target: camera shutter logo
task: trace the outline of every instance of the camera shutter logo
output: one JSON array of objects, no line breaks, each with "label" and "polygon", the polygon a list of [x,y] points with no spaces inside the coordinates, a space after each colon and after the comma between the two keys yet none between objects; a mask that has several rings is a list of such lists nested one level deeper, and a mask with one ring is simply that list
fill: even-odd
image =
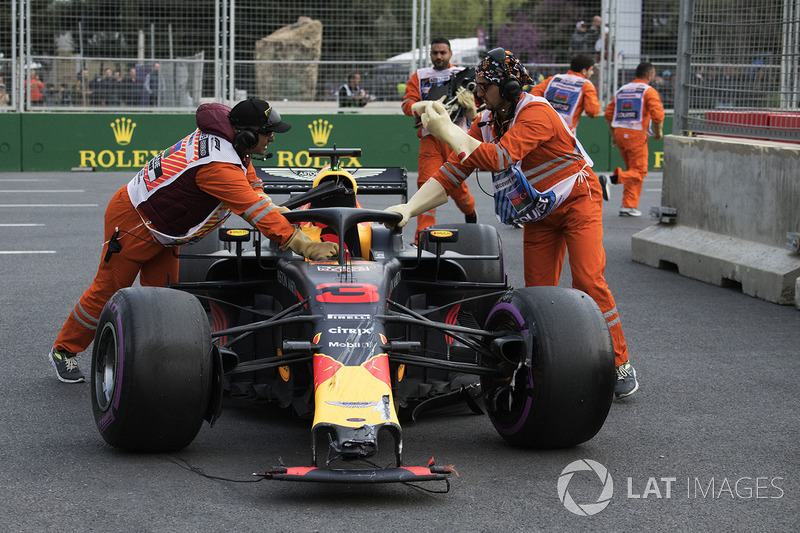
[{"label": "camera shutter logo", "polygon": [[[582,459],[571,463],[562,471],[557,484],[558,497],[567,510],[577,515],[584,516],[590,516],[598,513],[604,509],[610,502],[613,494],[613,481],[611,476],[603,465],[595,461],[587,459]],[[593,471],[597,476],[602,485],[602,489],[595,503],[588,503],[580,504],[575,502],[568,491],[568,486],[574,474],[579,471]]]}]

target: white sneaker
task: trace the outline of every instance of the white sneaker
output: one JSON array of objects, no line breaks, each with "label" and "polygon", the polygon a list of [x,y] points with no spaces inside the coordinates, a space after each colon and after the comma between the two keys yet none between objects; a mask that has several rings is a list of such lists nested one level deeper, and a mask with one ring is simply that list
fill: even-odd
[{"label": "white sneaker", "polygon": [[619,216],[641,217],[642,213],[640,211],[634,208],[621,207],[619,211]]}]

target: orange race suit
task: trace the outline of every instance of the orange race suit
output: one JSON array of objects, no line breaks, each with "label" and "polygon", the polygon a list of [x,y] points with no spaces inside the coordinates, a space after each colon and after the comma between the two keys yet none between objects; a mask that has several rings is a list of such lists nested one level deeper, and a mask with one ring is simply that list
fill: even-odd
[{"label": "orange race suit", "polygon": [[580,73],[571,70],[564,74],[559,74],[550,77],[533,87],[530,93],[535,96],[544,97],[564,119],[569,127],[574,135],[582,112],[585,112],[588,117],[597,117],[600,111],[600,106],[595,86]]},{"label": "orange race suit", "polygon": [[604,277],[605,254],[602,242],[602,192],[598,181],[590,167],[591,161],[560,116],[545,99],[524,92],[518,101],[507,131],[501,135],[490,111],[484,111],[479,119],[473,122],[468,135],[483,142],[462,164],[454,154],[433,176],[451,194],[477,168],[497,173],[514,166],[522,172],[532,186],[540,193],[555,193],[554,207],[542,218],[524,224],[524,272],[526,286],[556,286],[559,282],[566,250],[568,251],[573,287],[589,294],[602,311],[612,336],[617,367],[628,360],[628,351],[615,302]]},{"label": "orange race suit", "polygon": [[101,262],[91,286],[84,292],[63,326],[54,344],[55,349],[75,353],[83,351],[92,342],[103,306],[117,290],[131,286],[138,275],[142,286],[162,286],[178,280],[178,260],[171,247],[194,242],[214,229],[233,211],[270,239],[283,244],[292,236],[294,228],[280,213],[263,190],[249,157],[242,159],[232,147],[234,132],[228,118],[229,107],[219,104],[204,104],[199,107],[196,116],[198,129],[150,161],[133,179],[114,194],[107,207],[104,219],[104,243],[100,257],[105,258],[110,239],[115,235],[122,249]]},{"label": "orange race suit", "polygon": [[[447,69],[439,71],[431,67],[419,69],[413,74],[407,84],[402,104],[402,109],[405,115],[414,116],[412,105],[417,102],[427,100],[431,88],[446,83],[457,73],[464,69],[449,64]],[[421,127],[416,131],[420,141],[418,161],[418,174],[417,183],[419,189],[449,157],[452,153],[451,148]],[[475,211],[475,202],[465,182],[451,195],[459,210],[466,215],[472,215]],[[417,233],[435,223],[435,208],[417,217]],[[462,117],[458,124],[466,131],[468,127],[466,119]]]},{"label": "orange race suit", "polygon": [[619,148],[626,168],[623,172],[618,166],[614,172],[619,183],[623,185],[622,208],[637,208],[640,200],[642,185],[648,171],[648,132],[651,120],[655,123],[662,123],[665,115],[658,92],[643,80],[637,78],[632,82],[621,87],[607,106],[604,116],[613,130],[614,141]]}]

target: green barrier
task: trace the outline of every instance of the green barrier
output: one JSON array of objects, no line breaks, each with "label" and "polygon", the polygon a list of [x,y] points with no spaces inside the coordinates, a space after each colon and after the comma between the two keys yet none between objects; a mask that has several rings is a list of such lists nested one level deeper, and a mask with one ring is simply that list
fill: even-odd
[{"label": "green barrier", "polygon": [[[26,114],[0,114],[0,171],[61,171],[92,168],[98,171],[137,171],[153,157],[192,131],[195,126],[194,114],[164,115],[136,113],[103,114],[85,113],[30,113]],[[419,142],[410,117],[395,115],[328,114],[324,115],[287,115],[284,120],[293,125],[291,131],[276,136],[276,140],[268,150],[274,157],[258,165],[289,167],[320,167],[326,162],[309,156],[308,147],[362,148],[362,158],[344,158],[343,166],[403,167],[416,172]],[[594,161],[594,171],[605,172],[623,164],[618,149],[610,146],[608,130],[605,119],[582,117],[578,130],[578,138]],[[660,169],[663,164],[663,141],[650,141],[650,169]],[[665,122],[665,133],[671,131],[672,118],[668,117]]]},{"label": "green barrier", "polygon": [[0,172],[18,172],[22,170],[20,153],[22,144],[21,125],[21,115],[17,113],[0,113]]}]

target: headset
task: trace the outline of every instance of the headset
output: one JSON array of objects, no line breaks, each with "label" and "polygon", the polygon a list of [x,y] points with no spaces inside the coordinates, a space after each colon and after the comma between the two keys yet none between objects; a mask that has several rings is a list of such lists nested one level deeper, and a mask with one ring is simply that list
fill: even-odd
[{"label": "headset", "polygon": [[258,134],[252,130],[248,129],[244,129],[237,132],[234,137],[233,144],[236,151],[241,154],[255,147],[258,142]]},{"label": "headset", "polygon": [[[510,77],[502,81],[499,85],[500,94],[503,99],[512,102],[516,102],[519,98],[522,92],[522,87],[518,79],[511,74]],[[492,59],[497,62],[503,67],[505,63],[506,51],[503,47],[497,47],[488,52],[488,56]]]}]

